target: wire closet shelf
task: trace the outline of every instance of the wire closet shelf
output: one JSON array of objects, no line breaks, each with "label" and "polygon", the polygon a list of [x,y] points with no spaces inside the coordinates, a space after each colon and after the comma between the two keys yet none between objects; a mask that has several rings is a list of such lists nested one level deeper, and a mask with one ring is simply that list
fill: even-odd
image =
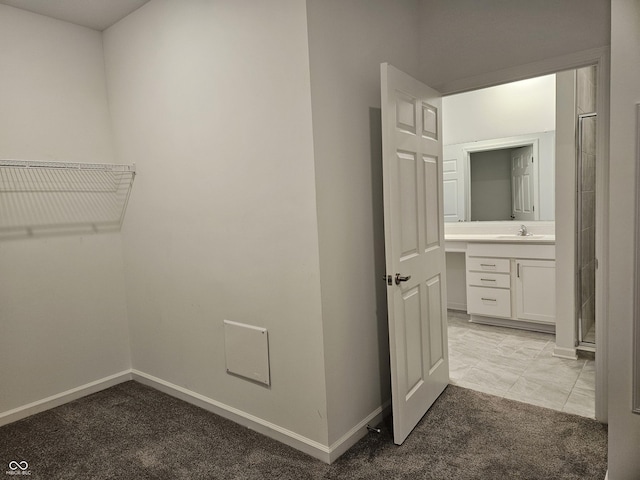
[{"label": "wire closet shelf", "polygon": [[26,235],[31,236],[41,233],[75,231],[110,231],[120,229],[135,176],[135,165],[74,163],[67,162],[0,159],[0,238]]}]

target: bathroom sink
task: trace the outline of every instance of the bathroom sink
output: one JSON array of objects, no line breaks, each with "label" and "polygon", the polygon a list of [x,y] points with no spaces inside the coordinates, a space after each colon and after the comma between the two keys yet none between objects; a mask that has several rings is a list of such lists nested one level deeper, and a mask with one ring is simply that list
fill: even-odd
[{"label": "bathroom sink", "polygon": [[530,235],[523,236],[515,234],[510,234],[512,235],[498,235],[497,237],[498,239],[502,239],[525,240],[530,240],[541,239],[545,238],[545,235],[534,234]]}]

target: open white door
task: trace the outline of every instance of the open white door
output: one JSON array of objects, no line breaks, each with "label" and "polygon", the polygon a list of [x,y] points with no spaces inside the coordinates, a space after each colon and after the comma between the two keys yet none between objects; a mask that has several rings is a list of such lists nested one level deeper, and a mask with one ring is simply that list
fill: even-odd
[{"label": "open white door", "polygon": [[381,71],[384,202],[384,219],[386,250],[386,273],[390,346],[394,443],[401,444],[449,383],[446,307],[445,253],[444,249],[442,144],[441,135],[441,97],[439,93],[388,64],[381,64]]},{"label": "open white door", "polygon": [[530,220],[536,220],[537,216],[535,210],[535,182],[533,161],[533,147],[530,145],[524,147],[513,149],[511,153],[512,175],[512,211],[514,219],[519,221]]}]

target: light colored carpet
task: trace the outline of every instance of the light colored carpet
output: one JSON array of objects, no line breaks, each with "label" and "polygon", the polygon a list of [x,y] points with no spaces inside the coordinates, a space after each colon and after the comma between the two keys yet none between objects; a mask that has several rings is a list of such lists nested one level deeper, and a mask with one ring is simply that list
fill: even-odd
[{"label": "light colored carpet", "polygon": [[126,383],[0,428],[0,464],[3,471],[11,461],[28,461],[32,479],[277,479],[465,479],[602,480],[606,473],[607,427],[593,420],[504,399],[454,386],[448,387],[403,445],[399,447],[393,444],[388,420],[381,425],[382,434],[369,434],[330,467],[304,454],[206,411],[134,382]]}]

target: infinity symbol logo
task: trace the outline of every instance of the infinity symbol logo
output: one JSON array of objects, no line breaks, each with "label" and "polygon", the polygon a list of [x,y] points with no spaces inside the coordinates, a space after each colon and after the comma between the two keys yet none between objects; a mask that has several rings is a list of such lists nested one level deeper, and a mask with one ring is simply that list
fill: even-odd
[{"label": "infinity symbol logo", "polygon": [[20,462],[12,461],[8,464],[9,469],[14,471],[18,469],[25,471],[28,467],[28,463],[25,461]]}]

